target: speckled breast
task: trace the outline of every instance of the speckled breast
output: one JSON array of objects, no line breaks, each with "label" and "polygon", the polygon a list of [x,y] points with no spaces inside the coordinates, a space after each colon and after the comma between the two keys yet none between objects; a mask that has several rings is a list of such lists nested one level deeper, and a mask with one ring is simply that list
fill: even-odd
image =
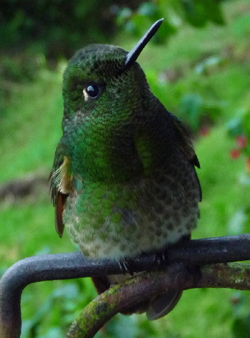
[{"label": "speckled breast", "polygon": [[163,248],[169,244],[176,242],[185,235],[190,234],[195,227],[199,214],[200,188],[196,173],[192,165],[188,162],[184,165],[172,166],[156,171],[153,177],[135,179],[126,184],[112,183],[106,184],[102,182],[88,183],[78,183],[78,188],[68,197],[63,217],[68,232],[72,240],[78,244],[84,255],[94,258],[110,258],[118,260],[125,257],[131,258],[143,252],[158,250]]}]

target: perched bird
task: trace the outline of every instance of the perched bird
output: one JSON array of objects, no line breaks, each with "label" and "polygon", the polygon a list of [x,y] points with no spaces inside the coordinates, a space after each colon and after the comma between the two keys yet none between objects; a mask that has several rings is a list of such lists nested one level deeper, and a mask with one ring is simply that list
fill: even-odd
[{"label": "perched bird", "polygon": [[[70,61],[64,73],[63,84],[64,112],[62,125],[63,135],[56,149],[53,167],[51,174],[51,195],[55,206],[56,222],[56,230],[61,238],[65,224],[69,235],[74,242],[78,244],[83,254],[91,258],[102,259],[112,259],[122,262],[136,257],[144,253],[161,253],[167,250],[168,246],[190,236],[191,231],[195,228],[199,213],[198,203],[201,199],[201,189],[194,166],[200,166],[187,131],[178,119],[167,110],[151,91],[142,68],[136,61],[141,51],[156,32],[161,24],[162,18],[154,24],[130,52],[116,46],[96,44],[90,45],[78,51]],[[153,299],[146,300],[129,312],[146,312],[150,320],[162,317],[174,307],[180,298],[181,291],[168,290]],[[110,285],[119,281],[119,276],[105,276],[92,278],[99,293],[107,289]],[[124,278],[131,277],[125,274]]]}]

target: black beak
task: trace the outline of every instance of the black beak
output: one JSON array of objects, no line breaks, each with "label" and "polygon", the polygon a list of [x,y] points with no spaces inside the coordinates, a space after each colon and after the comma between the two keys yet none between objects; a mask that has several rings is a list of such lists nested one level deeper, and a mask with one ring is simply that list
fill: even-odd
[{"label": "black beak", "polygon": [[127,55],[126,57],[125,64],[122,70],[122,72],[132,65],[137,59],[139,55],[143,49],[146,45],[151,39],[157,31],[159,28],[163,20],[163,18],[158,20],[157,20],[144,35],[133,48]]}]

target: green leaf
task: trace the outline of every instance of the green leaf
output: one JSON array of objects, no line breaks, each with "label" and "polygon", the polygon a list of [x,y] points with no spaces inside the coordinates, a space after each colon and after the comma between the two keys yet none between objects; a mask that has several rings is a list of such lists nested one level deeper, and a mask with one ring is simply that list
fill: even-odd
[{"label": "green leaf", "polygon": [[232,329],[233,336],[236,338],[249,338],[250,334],[250,320],[249,316],[245,318],[238,318],[233,322]]},{"label": "green leaf", "polygon": [[193,130],[197,131],[199,127],[199,120],[202,113],[202,109],[203,101],[201,97],[199,95],[195,94],[189,94],[184,96],[181,100],[180,106],[180,110],[181,116],[185,121]]},{"label": "green leaf", "polygon": [[146,16],[155,16],[157,14],[158,16],[158,11],[156,6],[153,4],[149,2],[145,3],[142,3],[137,12],[139,15]]},{"label": "green leaf", "polygon": [[205,4],[204,5],[206,9],[206,11],[207,19],[219,25],[221,25],[225,24],[225,22],[220,4],[215,0],[206,0]]},{"label": "green leaf", "polygon": [[208,0],[204,1],[200,0],[181,0],[181,3],[183,7],[184,11],[185,19],[192,25],[196,27],[202,27],[209,21],[211,21],[215,23],[220,25],[224,24],[224,19],[221,7],[217,0]]},{"label": "green leaf", "polygon": [[242,118],[240,117],[236,117],[232,119],[226,124],[226,128],[229,133],[229,135],[234,137],[235,136],[241,134],[242,134],[243,130],[242,125]]},{"label": "green leaf", "polygon": [[182,6],[183,6],[185,19],[192,25],[196,27],[203,27],[205,24],[207,20],[204,4],[197,0],[181,0]]}]

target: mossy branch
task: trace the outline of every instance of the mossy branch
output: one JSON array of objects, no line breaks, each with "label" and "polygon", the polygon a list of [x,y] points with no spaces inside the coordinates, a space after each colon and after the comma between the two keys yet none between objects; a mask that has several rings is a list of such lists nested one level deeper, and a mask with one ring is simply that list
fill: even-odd
[{"label": "mossy branch", "polygon": [[140,301],[165,291],[167,289],[187,290],[193,288],[230,288],[242,290],[250,290],[250,265],[242,264],[217,264],[204,266],[200,268],[188,268],[181,264],[176,263],[158,271],[146,272],[128,280],[124,284],[116,285],[100,295],[94,300],[87,305],[80,315],[76,318],[67,334],[67,338],[92,338],[104,324],[119,312],[139,303]]}]

